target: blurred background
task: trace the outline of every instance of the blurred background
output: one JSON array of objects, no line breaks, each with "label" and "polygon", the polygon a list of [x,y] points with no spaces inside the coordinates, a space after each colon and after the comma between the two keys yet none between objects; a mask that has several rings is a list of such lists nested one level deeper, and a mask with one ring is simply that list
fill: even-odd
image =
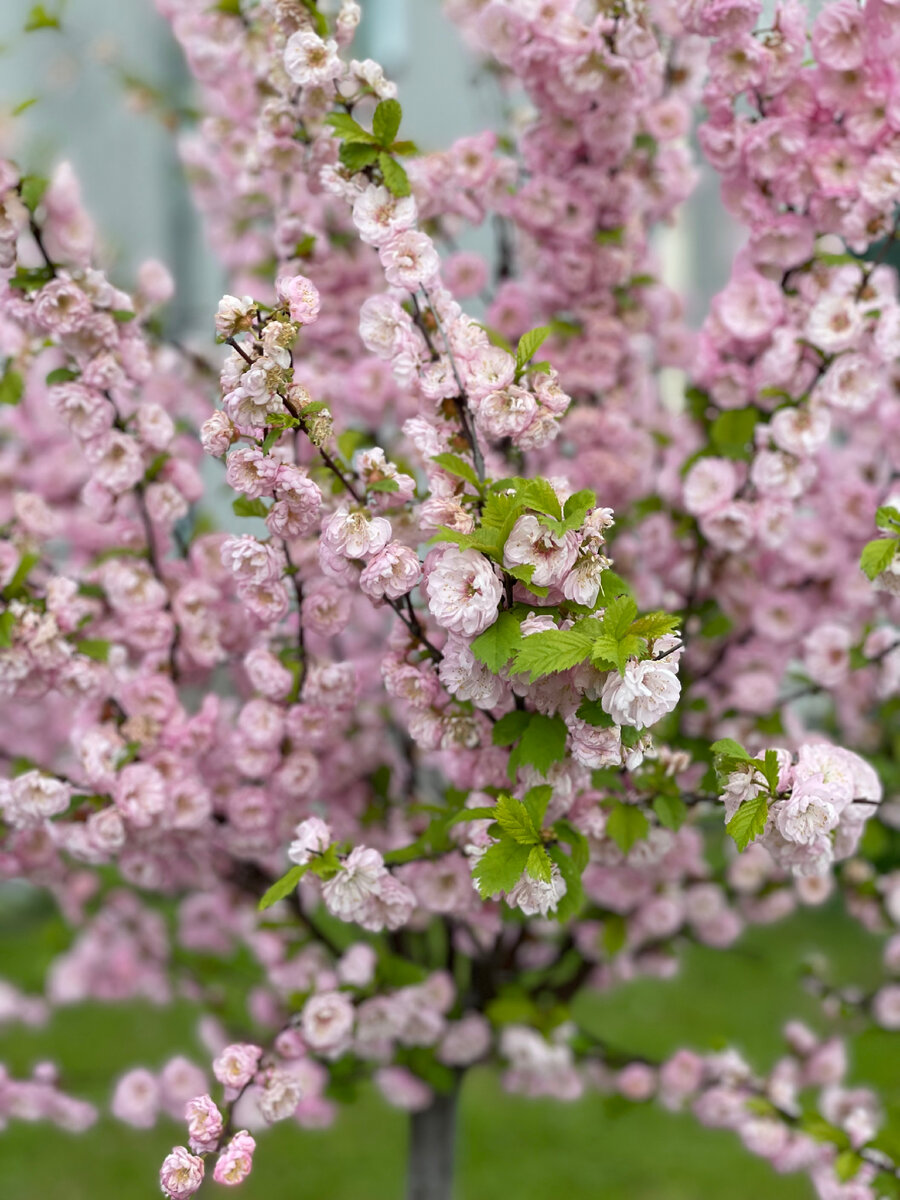
[{"label": "blurred background", "polygon": [[[179,291],[168,317],[181,331],[205,338],[223,282],[184,187],[174,146],[173,113],[190,105],[190,86],[177,49],[151,0],[51,0],[44,7],[61,15],[62,29],[22,33],[32,0],[3,0],[0,4],[0,152],[16,157],[27,171],[46,172],[63,157],[73,162],[102,236],[113,278],[127,288],[143,258],[158,257],[174,271]],[[700,1129],[690,1117],[669,1115],[651,1106],[626,1110],[596,1095],[569,1105],[505,1097],[495,1076],[484,1071],[470,1076],[464,1089],[460,1147],[460,1200],[543,1200],[549,1194],[608,1200],[757,1200],[760,1194],[791,1200],[812,1195],[803,1179],[779,1177],[741,1150],[732,1135]],[[578,1003],[582,1022],[622,1049],[658,1058],[681,1044],[708,1049],[736,1043],[762,1069],[779,1053],[781,1025],[794,1016],[824,1030],[819,1005],[802,987],[802,967],[812,954],[828,952],[837,981],[877,979],[878,946],[832,904],[794,916],[776,928],[751,931],[731,952],[689,949],[677,980],[635,982],[606,997],[582,997]],[[439,0],[365,0],[359,55],[377,58],[399,82],[409,134],[426,150],[501,121],[502,103],[494,84],[479,75],[441,14]],[[0,1060],[14,1074],[26,1074],[42,1059],[58,1062],[65,1090],[106,1107],[117,1075],[139,1064],[156,1070],[177,1053],[208,1065],[196,1032],[199,1013],[185,1002],[171,1007],[77,1005],[60,1010],[46,1029],[5,1026],[0,1002]],[[253,1175],[240,1193],[248,1200],[326,1197],[330,1200],[391,1200],[402,1195],[407,1119],[364,1091],[328,1131],[305,1132],[282,1124],[264,1136]],[[88,1135],[74,1136],[43,1126],[16,1123],[0,1133],[0,1198],[6,1200],[129,1200],[157,1195],[156,1174],[163,1155],[183,1137],[183,1125],[165,1121],[147,1134],[104,1119]],[[690,319],[697,323],[711,294],[725,281],[736,235],[718,203],[715,181],[706,175],[677,227],[661,233],[659,251],[668,281],[687,296]],[[0,976],[31,992],[40,991],[47,964],[71,939],[66,926],[44,899],[15,884],[0,888]],[[853,1040],[854,1077],[882,1087],[896,1108],[900,1100],[896,1054],[889,1034],[869,1033]]]}]

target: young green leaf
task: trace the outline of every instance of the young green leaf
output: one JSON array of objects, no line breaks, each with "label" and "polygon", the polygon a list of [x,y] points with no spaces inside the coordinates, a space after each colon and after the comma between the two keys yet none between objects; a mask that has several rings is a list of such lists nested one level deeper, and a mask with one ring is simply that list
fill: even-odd
[{"label": "young green leaf", "polygon": [[497,746],[504,746],[511,745],[521,737],[530,722],[532,714],[521,710],[513,710],[499,719],[493,726],[492,735],[493,744]]},{"label": "young green leaf", "polygon": [[24,380],[22,374],[8,366],[0,381],[0,404],[14,406],[20,403],[24,390]]},{"label": "young green leaf", "polygon": [[523,641],[520,623],[510,611],[501,611],[496,621],[472,642],[471,649],[476,659],[488,667],[492,673],[497,675],[518,649]]},{"label": "young green leaf", "polygon": [[576,716],[591,726],[610,728],[614,723],[611,717],[603,710],[601,702],[596,700],[583,699],[576,712]]},{"label": "young green leaf", "polygon": [[552,334],[551,326],[544,326],[525,332],[519,340],[516,351],[516,370],[521,372],[547,338]]},{"label": "young green leaf", "polygon": [[363,128],[353,117],[346,113],[332,112],[325,118],[326,123],[332,127],[335,136],[339,137],[344,141],[350,141],[374,144],[375,140],[372,134]]},{"label": "young green leaf", "polygon": [[346,169],[354,173],[362,171],[375,162],[378,156],[378,151],[375,146],[354,142],[344,141],[340,148],[339,160]]},{"label": "young green leaf", "polygon": [[78,652],[92,659],[102,662],[107,662],[110,648],[110,641],[101,639],[81,639],[76,644],[76,648]]},{"label": "young green leaf", "polygon": [[232,506],[234,514],[239,517],[259,517],[263,518],[268,514],[268,509],[261,498],[257,498],[251,499],[245,496],[239,496],[232,502]]},{"label": "young green leaf", "polygon": [[520,844],[531,846],[540,842],[540,832],[526,806],[520,801],[502,793],[497,799],[495,811],[495,818],[502,830]]},{"label": "young green leaf", "polygon": [[39,3],[34,5],[29,12],[24,28],[25,33],[43,29],[60,29],[60,22],[58,16],[48,12],[44,5]]},{"label": "young green leaf", "polygon": [[12,645],[12,632],[15,625],[15,617],[12,611],[5,609],[0,615],[0,647],[6,648]]},{"label": "young green leaf", "polygon": [[724,738],[716,741],[710,746],[710,750],[713,755],[728,758],[736,759],[744,761],[748,761],[752,758],[747,751],[735,740],[730,738]]},{"label": "young green leaf", "polygon": [[49,372],[46,377],[46,383],[51,386],[57,384],[74,380],[78,378],[77,372],[65,367],[60,367]]},{"label": "young green leaf", "polygon": [[768,815],[768,798],[763,792],[755,797],[744,801],[730,821],[726,825],[726,830],[733,839],[739,850],[743,851],[749,844],[764,832]]},{"label": "young green leaf", "polygon": [[400,103],[395,99],[386,99],[378,103],[373,116],[373,133],[380,146],[388,150],[396,138],[402,119],[402,109]]},{"label": "young green leaf", "polygon": [[259,911],[264,911],[290,894],[296,887],[309,868],[309,864],[294,866],[284,875],[269,887],[260,900],[258,904]]},{"label": "young green leaf", "polygon": [[674,631],[680,624],[680,618],[660,611],[655,611],[636,618],[632,623],[629,629],[630,633],[652,640],[663,636]]},{"label": "young green leaf", "polygon": [[578,914],[584,902],[584,890],[581,877],[583,867],[563,851],[561,846],[551,844],[546,847],[545,852],[557,866],[566,885],[566,892],[558,901],[555,915],[558,921],[565,922]]},{"label": "young green leaf", "polygon": [[558,716],[550,717],[543,714],[533,714],[521,739],[519,748],[521,764],[533,766],[545,775],[552,764],[565,758],[567,731],[564,721]]},{"label": "young green leaf", "polygon": [[399,162],[384,151],[381,151],[378,156],[378,163],[381,170],[385,185],[394,195],[401,197],[410,195],[411,189],[409,179],[405,169]]},{"label": "young green leaf", "polygon": [[897,507],[884,505],[878,508],[876,512],[876,527],[883,530],[900,534],[900,511]]},{"label": "young green leaf", "polygon": [[472,485],[476,492],[481,492],[482,486],[472,466],[459,456],[451,453],[442,453],[431,457],[432,461],[436,462],[441,468],[450,474],[463,479]]},{"label": "young green leaf", "polygon": [[511,891],[519,881],[528,861],[531,847],[519,843],[508,837],[504,837],[487,849],[474,868],[473,875],[482,898],[493,896],[502,891],[507,892]]},{"label": "young green leaf", "polygon": [[638,808],[632,805],[617,802],[609,813],[606,824],[606,832],[626,855],[637,841],[647,837],[649,830],[649,823],[644,813]]},{"label": "young green leaf", "polygon": [[687,814],[687,808],[683,800],[678,796],[665,793],[661,793],[654,798],[653,808],[660,823],[663,827],[677,831],[683,823]]},{"label": "young green leaf", "polygon": [[546,849],[540,845],[533,845],[530,850],[526,864],[526,871],[529,876],[541,882],[550,884],[552,876],[552,865]]},{"label": "young green leaf", "polygon": [[537,829],[542,828],[547,809],[553,790],[550,785],[539,785],[527,790],[523,801]]},{"label": "young green leaf", "polygon": [[530,673],[531,682],[548,675],[566,670],[585,660],[590,654],[595,640],[576,626],[569,630],[548,630],[535,633],[523,638],[521,646],[516,653],[514,669],[517,673]]},{"label": "young green leaf", "polygon": [[861,569],[869,580],[873,580],[889,566],[900,544],[900,539],[892,537],[875,539],[867,543],[862,552],[860,562]]}]

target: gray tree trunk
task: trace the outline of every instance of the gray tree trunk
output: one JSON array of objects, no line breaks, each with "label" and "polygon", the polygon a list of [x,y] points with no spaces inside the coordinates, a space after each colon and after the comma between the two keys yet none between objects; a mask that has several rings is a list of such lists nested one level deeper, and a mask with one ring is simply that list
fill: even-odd
[{"label": "gray tree trunk", "polygon": [[408,1166],[407,1200],[452,1200],[453,1196],[456,1126],[459,1091],[459,1085],[449,1094],[436,1094],[433,1103],[426,1109],[411,1116]]}]

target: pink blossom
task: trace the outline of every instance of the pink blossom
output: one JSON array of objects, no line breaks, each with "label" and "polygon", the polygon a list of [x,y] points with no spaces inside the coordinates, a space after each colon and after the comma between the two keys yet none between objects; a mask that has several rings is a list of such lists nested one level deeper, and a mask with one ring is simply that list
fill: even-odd
[{"label": "pink blossom", "polygon": [[203,1180],[205,1169],[203,1159],[193,1155],[184,1147],[175,1147],[164,1161],[160,1171],[160,1183],[163,1193],[172,1200],[188,1200],[199,1188]]},{"label": "pink blossom", "polygon": [[493,622],[502,594],[502,587],[490,562],[476,551],[450,548],[443,551],[427,572],[424,583],[429,609],[439,624],[450,632],[469,638],[475,637]]}]

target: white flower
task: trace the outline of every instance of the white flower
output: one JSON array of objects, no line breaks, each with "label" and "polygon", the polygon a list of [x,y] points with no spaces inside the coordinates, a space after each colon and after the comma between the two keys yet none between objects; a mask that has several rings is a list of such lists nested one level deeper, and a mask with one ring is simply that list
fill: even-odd
[{"label": "white flower", "polygon": [[302,86],[322,86],[335,78],[341,73],[342,65],[338,55],[336,42],[331,39],[324,41],[312,31],[299,31],[290,37],[285,48],[284,59],[285,69],[293,81]]},{"label": "white flower", "polygon": [[365,908],[368,901],[377,892],[379,881],[387,872],[382,856],[378,851],[358,845],[350,853],[339,872],[323,886],[323,896],[330,912],[342,918],[351,920]]},{"label": "white flower", "polygon": [[317,817],[311,817],[297,825],[295,829],[295,839],[291,844],[288,850],[288,858],[297,865],[304,865],[310,861],[313,856],[324,852],[332,842],[332,832],[330,828],[324,821]]},{"label": "white flower", "polygon": [[517,907],[527,916],[541,915],[546,917],[549,912],[556,910],[559,901],[566,893],[567,887],[555,863],[551,870],[551,878],[550,883],[535,879],[525,872],[507,896],[507,902],[512,907]]},{"label": "white flower", "polygon": [[386,547],[391,535],[391,524],[386,518],[370,516],[367,512],[359,510],[350,511],[346,502],[342,504],[322,526],[322,542],[333,552],[349,559],[364,559]]},{"label": "white flower", "polygon": [[795,791],[789,798],[776,806],[775,821],[778,830],[787,841],[802,845],[810,845],[816,843],[821,836],[830,832],[837,826],[839,818],[838,810],[824,797],[811,789],[799,794]]},{"label": "white flower", "polygon": [[663,662],[629,660],[623,676],[615,672],[610,674],[602,690],[601,705],[618,725],[629,725],[639,729],[652,725],[675,708],[680,694],[681,686],[677,675]]},{"label": "white flower", "polygon": [[416,204],[413,196],[399,197],[394,195],[385,187],[371,185],[359,195],[353,206],[353,219],[362,241],[374,246],[379,246],[396,234],[411,228],[416,222]]},{"label": "white flower", "polygon": [[574,565],[577,552],[577,537],[571,530],[560,538],[541,525],[537,517],[527,513],[516,521],[504,546],[504,563],[507,567],[534,565],[535,569],[529,581],[539,587],[556,586]]},{"label": "white flower", "polygon": [[428,598],[429,610],[441,626],[451,632],[469,638],[475,637],[493,623],[502,594],[502,586],[490,561],[475,550],[446,549],[427,576],[424,585]]},{"label": "white flower", "polygon": [[438,671],[441,681],[450,693],[460,700],[471,700],[477,707],[489,710],[494,708],[500,703],[505,690],[503,680],[483,664],[477,661],[466,641],[451,634],[443,649],[443,656]]},{"label": "white flower", "polygon": [[252,318],[255,311],[255,302],[252,296],[246,295],[239,298],[226,293],[219,302],[215,319],[216,330],[220,337],[224,339],[251,328]]},{"label": "white flower", "polygon": [[349,999],[337,990],[312,995],[303,1008],[301,1026],[304,1039],[313,1050],[332,1055],[341,1051],[348,1043],[354,1020],[354,1009]]}]

